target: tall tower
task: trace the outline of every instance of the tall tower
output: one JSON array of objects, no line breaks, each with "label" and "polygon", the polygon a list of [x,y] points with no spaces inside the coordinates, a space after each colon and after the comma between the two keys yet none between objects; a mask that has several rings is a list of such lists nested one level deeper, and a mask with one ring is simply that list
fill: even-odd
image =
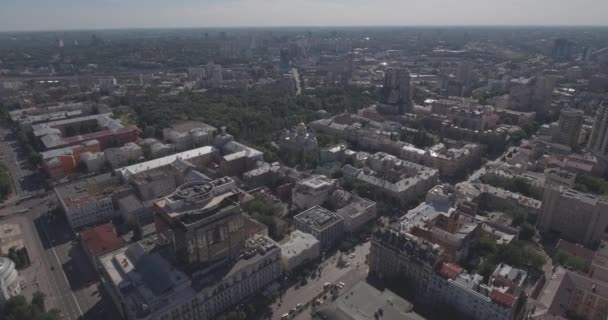
[{"label": "tall tower", "polygon": [[608,101],[603,101],[598,109],[592,131],[589,141],[589,147],[596,157],[606,160],[608,158]]},{"label": "tall tower", "polygon": [[583,111],[569,108],[567,108],[562,110],[560,115],[558,129],[559,127],[559,132],[557,132],[555,139],[557,143],[559,143],[573,147],[577,146],[578,144],[581,129],[583,122]]},{"label": "tall tower", "polygon": [[385,76],[384,85],[381,91],[380,99],[380,103],[385,105],[397,107],[396,108],[399,114],[403,114],[410,111],[412,108],[412,88],[410,84],[410,75],[408,71],[403,69],[389,69]]}]

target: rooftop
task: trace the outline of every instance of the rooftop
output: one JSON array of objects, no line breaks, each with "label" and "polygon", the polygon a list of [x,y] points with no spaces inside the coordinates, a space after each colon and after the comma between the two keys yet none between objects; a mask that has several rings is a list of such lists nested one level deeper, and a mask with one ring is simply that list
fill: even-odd
[{"label": "rooftop", "polygon": [[290,235],[290,239],[286,242],[281,245],[281,252],[284,257],[290,257],[299,255],[302,252],[312,247],[320,242],[312,235],[298,230],[294,230]]},{"label": "rooftop", "polygon": [[85,247],[93,256],[98,257],[118,249],[125,245],[125,242],[123,238],[117,235],[113,225],[110,223],[100,225],[90,229],[80,232],[80,238]]},{"label": "rooftop", "polygon": [[424,320],[425,318],[414,312],[412,303],[409,302],[387,289],[381,291],[373,287],[366,282],[360,281],[336,300],[325,307],[320,308],[315,314],[315,318],[330,320],[373,320],[377,319],[392,320]]},{"label": "rooftop", "polygon": [[125,177],[156,168],[169,165],[175,161],[179,159],[186,160],[194,158],[201,156],[207,156],[211,154],[217,150],[213,147],[209,146],[198,148],[152,160],[117,169],[116,168],[116,172],[120,173],[124,177]]},{"label": "rooftop", "polygon": [[344,219],[335,213],[323,208],[319,206],[315,206],[295,216],[294,218],[317,230],[323,230],[336,223]]}]

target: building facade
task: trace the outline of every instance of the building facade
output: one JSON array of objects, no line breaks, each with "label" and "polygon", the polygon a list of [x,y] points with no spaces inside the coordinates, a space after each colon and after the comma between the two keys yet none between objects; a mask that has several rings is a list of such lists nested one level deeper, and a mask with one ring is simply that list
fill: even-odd
[{"label": "building facade", "polygon": [[299,214],[294,217],[294,224],[297,229],[313,235],[320,243],[321,249],[325,250],[335,245],[344,236],[344,219],[335,213],[323,208],[319,206],[315,206]]},{"label": "building facade", "polygon": [[552,232],[557,233],[563,238],[589,246],[593,246],[606,237],[606,232],[608,224],[608,201],[593,195],[584,193],[556,185],[549,185],[545,187],[542,204],[542,210],[538,224],[540,231],[545,233]]}]

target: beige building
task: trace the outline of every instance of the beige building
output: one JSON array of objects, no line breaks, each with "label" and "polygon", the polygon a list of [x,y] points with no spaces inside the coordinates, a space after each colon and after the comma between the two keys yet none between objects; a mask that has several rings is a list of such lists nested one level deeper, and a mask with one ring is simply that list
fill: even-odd
[{"label": "beige building", "polygon": [[561,237],[590,246],[597,244],[599,241],[605,237],[605,232],[608,225],[608,201],[593,195],[580,192],[560,186],[550,185],[545,188],[542,210],[538,224],[538,226],[541,232],[552,232],[559,233]]}]

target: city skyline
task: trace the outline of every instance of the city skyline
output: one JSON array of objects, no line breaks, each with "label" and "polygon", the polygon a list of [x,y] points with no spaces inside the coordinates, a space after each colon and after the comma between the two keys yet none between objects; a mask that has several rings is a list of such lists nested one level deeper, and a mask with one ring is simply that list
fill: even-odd
[{"label": "city skyline", "polygon": [[579,2],[541,0],[530,4],[521,0],[507,2],[470,0],[455,2],[443,0],[433,0],[422,2],[387,0],[380,0],[372,3],[360,0],[352,1],[337,0],[327,1],[314,0],[305,2],[300,0],[231,0],[227,1],[209,0],[200,1],[186,0],[168,3],[155,0],[149,1],[136,0],[122,1],[118,0],[84,1],[62,0],[49,3],[38,0],[21,1],[9,0],[2,5],[3,9],[0,13],[0,31],[69,30],[92,29],[229,27],[329,26],[532,26],[569,26],[573,25],[590,26],[608,26],[608,19],[603,13],[608,10],[608,4],[590,0]]}]

